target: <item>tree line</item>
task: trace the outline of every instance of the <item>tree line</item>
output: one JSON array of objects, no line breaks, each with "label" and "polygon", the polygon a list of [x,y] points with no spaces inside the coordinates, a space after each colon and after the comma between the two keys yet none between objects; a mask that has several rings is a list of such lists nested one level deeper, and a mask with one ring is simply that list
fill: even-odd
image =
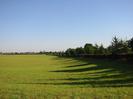
[{"label": "tree line", "polygon": [[129,57],[133,57],[133,36],[131,39],[127,40],[119,39],[119,38],[115,36],[116,37],[113,37],[111,42],[109,46],[108,47],[104,47],[101,43],[101,45],[95,44],[94,45],[90,43],[87,43],[83,46],[85,47],[69,48],[65,51],[61,52],[51,52],[53,51],[48,52],[44,51],[36,52],[21,52],[7,53],[3,53],[1,52],[0,54],[12,54],[10,55],[14,54],[12,55],[21,54],[19,55],[24,54],[45,54],[56,55],[60,56],[73,57],[85,56],[94,57],[107,57],[118,56],[118,54],[121,58],[121,56],[124,57],[122,56],[126,57],[124,56],[128,57],[131,56]]},{"label": "tree line", "polygon": [[125,40],[127,41],[117,38],[118,37],[114,37],[112,40],[111,44],[107,47],[106,48],[101,44],[100,46],[97,44],[94,45],[90,43],[87,43],[83,46],[85,47],[78,47],[74,49],[72,48],[67,49],[64,54],[66,54],[68,56],[75,56],[83,54],[97,55],[106,54],[118,54],[116,55],[121,54],[128,54],[133,53],[133,38],[129,40]]},{"label": "tree line", "polygon": [[107,57],[119,57],[117,58],[122,57],[133,57],[133,38],[132,38],[128,40],[119,39],[119,38],[115,36],[116,37],[113,37],[111,42],[109,46],[108,47],[104,47],[102,43],[101,45],[96,44],[94,45],[90,43],[87,43],[83,46],[85,47],[69,48],[64,52],[47,52],[47,54],[51,54],[60,56],[75,57],[83,56],[96,57],[104,58]]}]

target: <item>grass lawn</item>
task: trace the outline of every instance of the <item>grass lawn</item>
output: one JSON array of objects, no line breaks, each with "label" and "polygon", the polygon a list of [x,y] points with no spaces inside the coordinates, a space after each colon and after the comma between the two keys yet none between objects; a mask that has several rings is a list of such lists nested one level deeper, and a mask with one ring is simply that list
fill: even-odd
[{"label": "grass lawn", "polygon": [[38,55],[1,55],[0,58],[0,99],[133,99],[133,65],[122,62],[118,62],[106,60],[95,60],[89,59],[83,60],[68,58],[62,58],[54,56]]}]

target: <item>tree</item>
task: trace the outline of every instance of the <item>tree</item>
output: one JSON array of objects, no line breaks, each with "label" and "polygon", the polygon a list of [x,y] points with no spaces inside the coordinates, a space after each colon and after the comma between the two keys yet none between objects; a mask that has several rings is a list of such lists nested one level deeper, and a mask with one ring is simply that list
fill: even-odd
[{"label": "tree", "polygon": [[85,44],[84,49],[85,53],[88,54],[94,54],[95,49],[93,45],[91,44],[87,44],[89,43]]},{"label": "tree", "polygon": [[65,53],[67,57],[68,56],[75,56],[76,54],[75,49],[68,48],[70,49],[67,49]]},{"label": "tree", "polygon": [[101,43],[101,46],[99,48],[99,54],[105,54],[105,49]]},{"label": "tree", "polygon": [[128,41],[128,45],[132,50],[133,52],[133,38],[130,38],[132,39]]},{"label": "tree", "polygon": [[121,46],[120,51],[121,49],[120,53],[124,53],[125,54],[130,52],[130,49],[128,45],[128,42],[126,41],[121,40],[120,42]]},{"label": "tree", "polygon": [[95,48],[94,54],[99,54],[99,46],[96,44],[95,43],[94,50]]},{"label": "tree", "polygon": [[83,48],[81,47],[80,47],[76,48],[75,52],[76,50],[76,55],[84,54],[85,52]]},{"label": "tree", "polygon": [[47,52],[43,51],[40,51],[39,54],[45,54]]},{"label": "tree", "polygon": [[112,54],[123,54],[128,53],[130,49],[129,49],[127,41],[123,41],[123,40],[116,37],[115,36],[112,40],[112,42],[110,46],[109,45],[109,50],[110,50]]}]

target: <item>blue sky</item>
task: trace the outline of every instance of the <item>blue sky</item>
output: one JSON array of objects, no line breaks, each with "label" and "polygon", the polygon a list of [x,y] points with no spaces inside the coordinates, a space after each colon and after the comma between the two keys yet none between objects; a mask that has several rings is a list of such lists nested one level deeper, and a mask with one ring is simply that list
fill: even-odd
[{"label": "blue sky", "polygon": [[101,44],[102,42],[104,46],[109,45],[111,40],[113,36],[117,36],[124,39],[130,39],[133,35],[133,0],[0,0],[0,51],[8,52],[21,51],[34,51],[47,50],[55,51],[64,50],[71,47],[72,48],[82,46],[86,43],[91,43],[95,44],[96,43]]}]

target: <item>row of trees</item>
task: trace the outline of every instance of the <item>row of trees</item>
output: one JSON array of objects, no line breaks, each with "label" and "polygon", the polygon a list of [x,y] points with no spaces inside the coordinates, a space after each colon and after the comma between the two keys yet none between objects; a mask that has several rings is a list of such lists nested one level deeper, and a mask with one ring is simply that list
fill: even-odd
[{"label": "row of trees", "polygon": [[33,52],[17,53],[18,52],[12,53],[0,53],[1,54],[12,54],[10,55],[15,54],[48,54],[62,56],[75,56],[92,55],[90,56],[95,55],[120,55],[129,54],[133,54],[133,38],[132,38],[129,40],[123,40],[116,37],[114,37],[111,42],[111,44],[107,47],[106,48],[101,44],[102,45],[95,44],[95,45],[88,43],[85,44],[84,47],[70,48],[65,51],[66,52],[47,52],[43,51],[37,52]]},{"label": "row of trees", "polygon": [[116,37],[115,36],[112,40],[111,44],[107,47],[106,48],[101,44],[100,46],[96,44],[95,45],[88,43],[83,46],[85,47],[78,47],[74,49],[75,48],[70,48],[68,49],[64,52],[60,52],[56,53],[56,51],[54,54],[62,55],[63,57],[63,55],[67,56],[71,56],[86,55],[108,55],[112,54],[115,55],[128,54],[133,53],[133,38],[129,40],[123,40]]}]

